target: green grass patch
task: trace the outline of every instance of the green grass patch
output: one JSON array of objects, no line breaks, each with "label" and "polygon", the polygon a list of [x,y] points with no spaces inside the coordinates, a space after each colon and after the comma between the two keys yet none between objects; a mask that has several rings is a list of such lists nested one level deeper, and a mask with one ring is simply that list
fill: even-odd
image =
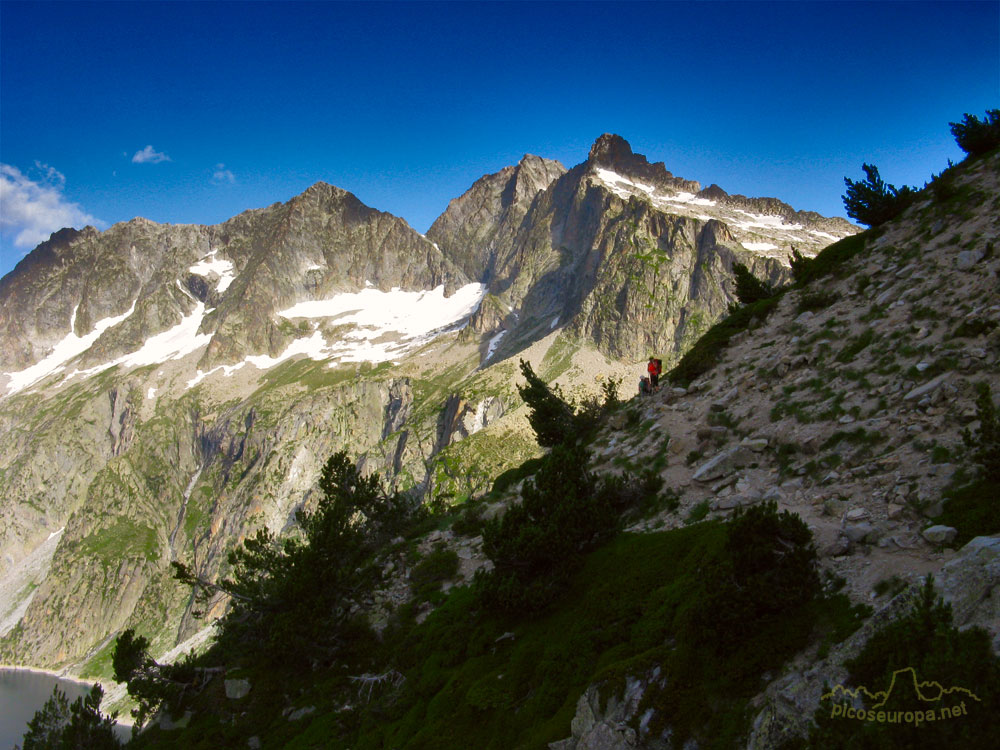
[{"label": "green grass patch", "polygon": [[876,432],[868,432],[863,427],[859,427],[853,430],[839,430],[833,433],[821,446],[821,450],[827,450],[836,446],[839,442],[844,441],[857,446],[864,445],[871,446],[883,441],[887,438],[884,434]]},{"label": "green grass patch", "polygon": [[695,524],[705,519],[710,511],[710,502],[706,499],[692,506],[684,520],[687,525]]},{"label": "green grass patch", "polygon": [[151,562],[159,558],[159,545],[157,533],[154,529],[119,517],[111,527],[101,529],[81,539],[79,543],[81,552],[86,555],[93,555],[108,563],[117,563],[126,558],[143,557]]},{"label": "green grass patch", "polygon": [[571,339],[568,333],[563,332],[558,335],[543,357],[539,369],[539,375],[548,382],[552,382],[568,370],[572,364],[573,356],[579,349],[579,343]]},{"label": "green grass patch", "polygon": [[838,293],[831,291],[824,291],[820,291],[803,293],[796,308],[796,313],[801,313],[807,311],[816,312],[825,309],[837,301],[841,297]]},{"label": "green grass patch", "polygon": [[875,339],[875,331],[869,327],[841,349],[837,355],[836,360],[843,363],[851,362],[859,353],[870,345]]},{"label": "green grass patch", "polygon": [[996,328],[998,324],[997,321],[981,319],[968,319],[963,321],[957,326],[952,335],[956,338],[973,338],[986,335]]}]

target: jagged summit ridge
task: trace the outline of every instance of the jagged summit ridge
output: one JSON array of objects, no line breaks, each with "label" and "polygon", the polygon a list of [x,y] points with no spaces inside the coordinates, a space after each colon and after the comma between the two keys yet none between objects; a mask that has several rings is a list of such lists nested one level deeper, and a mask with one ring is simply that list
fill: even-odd
[{"label": "jagged summit ridge", "polygon": [[299,353],[292,345],[308,330],[292,330],[279,313],[302,302],[327,299],[343,293],[443,290],[447,297],[470,285],[470,279],[434,246],[399,218],[366,206],[348,191],[320,182],[290,201],[243,213],[217,226],[165,225],[142,219],[119,223],[104,232],[63,230],[38,247],[1,284],[0,371],[6,372],[8,394],[52,373],[90,375],[115,365],[140,366],[198,353],[197,366],[204,369],[247,362],[249,356],[264,356],[276,360]]},{"label": "jagged summit ridge", "polygon": [[634,154],[628,142],[618,135],[604,134],[594,143],[587,162],[589,174],[599,183],[624,199],[637,198],[650,201],[658,210],[706,221],[716,220],[725,223],[743,248],[786,263],[793,247],[805,255],[813,255],[828,244],[858,231],[856,227],[843,219],[823,217],[816,212],[796,210],[779,199],[766,197],[752,198],[737,194],[731,195],[715,183],[703,190],[698,182],[674,177],[661,162],[650,164],[643,156]]},{"label": "jagged summit ridge", "polygon": [[[270,363],[295,354],[328,350],[304,345],[307,329],[292,330],[279,313],[299,303],[369,290],[429,291],[443,285],[446,296],[477,282],[502,301],[472,319],[474,331],[496,337],[518,319],[532,331],[576,321],[581,331],[606,343],[606,312],[582,325],[578,316],[607,255],[610,214],[622,209],[605,197],[586,197],[592,187],[624,201],[643,200],[655,213],[700,221],[692,246],[726,248],[786,263],[792,245],[807,255],[854,230],[849,223],[795,210],[775,199],[750,199],[673,176],[661,162],[651,163],[618,135],[604,134],[594,142],[587,161],[568,172],[560,163],[527,153],[518,164],[479,179],[442,214],[423,238],[401,219],[367,206],[349,192],[320,180],[287,202],[246,211],[219,225],[163,225],[140,217],[105,230],[62,230],[40,246],[0,284],[2,372],[17,374],[50,359],[59,351],[72,351],[76,372],[93,374],[116,364],[153,362],[137,352],[160,351],[164,360],[198,353],[196,369],[201,372],[244,364],[253,356]],[[187,343],[151,349],[146,344],[157,336],[176,341],[186,330]],[[612,348],[619,353],[665,344],[651,340]],[[651,239],[671,230],[657,219]],[[625,241],[620,235],[611,241],[620,253]],[[772,278],[778,270],[759,268],[760,273]],[[517,337],[507,337],[505,347],[518,346]]]},{"label": "jagged summit ridge", "polygon": [[650,163],[644,156],[634,153],[629,143],[619,135],[611,134],[604,134],[595,141],[589,153],[587,163],[593,171],[598,168],[603,168],[634,179],[649,181],[661,188],[696,193],[702,188],[698,182],[675,177],[665,166],[663,162]]}]

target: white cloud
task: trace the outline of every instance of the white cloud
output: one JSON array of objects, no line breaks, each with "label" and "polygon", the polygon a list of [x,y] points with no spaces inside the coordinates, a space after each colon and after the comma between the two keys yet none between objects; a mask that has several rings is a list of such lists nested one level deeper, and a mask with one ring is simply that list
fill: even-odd
[{"label": "white cloud", "polygon": [[235,184],[235,177],[231,170],[225,169],[225,164],[220,163],[216,165],[211,179],[214,184]]},{"label": "white cloud", "polygon": [[132,162],[140,164],[145,163],[159,163],[172,160],[164,153],[155,151],[151,145],[147,145],[145,148],[135,153],[132,158]]},{"label": "white cloud", "polygon": [[0,163],[0,230],[4,235],[13,234],[15,247],[29,249],[48,239],[51,233],[65,227],[81,228],[88,223],[103,228],[106,224],[83,210],[79,204],[67,201],[62,192],[65,185],[65,177],[54,168],[36,161],[31,176],[24,174],[15,166]]}]

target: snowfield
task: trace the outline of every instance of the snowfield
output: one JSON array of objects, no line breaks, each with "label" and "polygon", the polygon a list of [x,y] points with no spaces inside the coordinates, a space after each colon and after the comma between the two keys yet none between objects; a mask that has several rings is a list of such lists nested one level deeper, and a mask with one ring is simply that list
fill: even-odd
[{"label": "snowfield", "polygon": [[690,192],[659,192],[656,187],[631,179],[608,169],[596,168],[592,174],[594,179],[616,195],[626,200],[636,195],[648,199],[654,207],[670,214],[686,216],[706,222],[714,219],[725,223],[743,248],[777,260],[788,266],[789,246],[795,245],[810,258],[825,245],[842,238],[846,233],[839,236],[815,229],[807,229],[803,224],[786,221],[782,216],[756,213],[725,205],[719,205],[717,201],[701,198]]},{"label": "snowfield", "polygon": [[[198,370],[196,376],[187,382],[187,388],[193,387],[210,375],[221,370],[227,376],[249,364],[261,369],[267,369],[298,355],[305,355],[317,361],[330,360],[332,367],[340,363],[359,362],[377,363],[391,360],[430,341],[439,334],[462,327],[478,308],[486,292],[486,287],[480,283],[467,284],[450,297],[445,297],[443,284],[432,290],[407,292],[396,287],[385,293],[366,282],[366,288],[358,292],[343,293],[327,299],[301,302],[276,314],[290,320],[312,320],[313,331],[310,336],[296,339],[279,356],[252,355],[236,365],[222,365],[207,372]],[[328,325],[349,327],[336,341],[328,342],[319,329],[320,321]]]},{"label": "snowfield", "polygon": [[209,254],[187,269],[192,273],[205,277],[210,277],[214,275],[219,277],[216,287],[218,293],[224,292],[235,279],[234,267],[232,261],[216,259],[217,250],[212,250]]},{"label": "snowfield", "polygon": [[[302,302],[277,313],[283,319],[312,321],[310,335],[295,339],[279,356],[251,355],[236,365],[221,365],[207,372],[200,370],[186,383],[189,389],[220,369],[227,376],[249,364],[259,369],[268,369],[295,356],[304,355],[316,360],[331,360],[331,364],[366,361],[376,363],[392,360],[445,332],[463,327],[478,308],[487,289],[479,282],[463,286],[450,297],[445,296],[443,284],[432,290],[406,291],[396,288],[384,293],[367,283],[366,288],[358,292],[342,293],[328,299]],[[198,333],[205,316],[212,311],[198,300],[193,311],[174,326],[147,339],[138,350],[91,368],[73,370],[66,378],[91,376],[117,365],[137,367],[180,359],[206,346],[212,338],[210,333]],[[69,362],[86,351],[104,331],[122,322],[134,312],[134,304],[125,314],[101,320],[89,334],[80,338],[72,332],[77,312],[74,308],[70,332],[44,360],[20,372],[9,373],[6,396],[22,390],[49,375],[64,371]],[[194,273],[220,275],[217,290],[222,292],[232,282],[230,261],[212,260],[210,254],[189,269]],[[327,341],[319,329],[321,323],[343,328],[336,340]],[[178,288],[194,300],[179,281]]]},{"label": "snowfield", "polygon": [[136,304],[135,300],[130,309],[120,316],[114,316],[103,319],[96,324],[94,330],[82,337],[77,336],[74,331],[79,304],[74,308],[71,318],[69,332],[44,359],[22,371],[6,373],[11,379],[7,386],[7,396],[26,388],[51,374],[64,370],[66,363],[89,349],[104,331],[122,322],[134,312]]}]

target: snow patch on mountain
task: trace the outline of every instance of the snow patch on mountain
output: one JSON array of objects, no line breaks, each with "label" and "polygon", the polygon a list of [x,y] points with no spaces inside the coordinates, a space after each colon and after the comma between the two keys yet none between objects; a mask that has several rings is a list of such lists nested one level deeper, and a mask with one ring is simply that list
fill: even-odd
[{"label": "snow patch on mountain", "polygon": [[232,261],[216,258],[218,250],[214,250],[187,269],[192,273],[205,277],[219,276],[215,291],[222,293],[228,288],[235,279],[234,267]]},{"label": "snow patch on mountain", "polygon": [[602,183],[620,197],[627,199],[637,190],[645,194],[651,198],[654,205],[661,208],[673,208],[668,204],[687,204],[701,206],[715,206],[716,202],[710,199],[698,198],[693,193],[681,191],[667,195],[658,193],[655,187],[642,183],[634,181],[610,170],[599,168],[595,170],[595,174]]},{"label": "snow patch on mountain", "polygon": [[741,214],[748,219],[736,223],[738,227],[745,230],[752,230],[760,228],[764,229],[779,230],[788,232],[802,230],[804,225],[793,223],[786,223],[781,216],[757,214],[751,213],[740,209],[736,209],[736,213]]},{"label": "snow patch on mountain", "polygon": [[328,299],[301,302],[277,313],[287,319],[322,319],[335,326],[355,326],[341,334],[337,341],[327,342],[320,330],[314,330],[311,336],[295,339],[279,356],[253,355],[234,365],[221,365],[206,372],[200,371],[186,384],[189,389],[220,370],[227,377],[249,364],[259,369],[268,369],[295,356],[304,355],[318,361],[331,360],[331,366],[352,362],[378,363],[392,360],[428,342],[441,333],[462,327],[479,306],[486,292],[484,284],[472,283],[459,289],[450,297],[445,297],[443,284],[432,290],[407,292],[397,288],[384,292],[370,286],[358,292],[340,294]]},{"label": "snow patch on mountain", "polygon": [[491,358],[499,344],[506,334],[506,329],[491,337],[488,346],[488,350],[484,360],[485,361]]},{"label": "snow patch on mountain", "polygon": [[98,321],[91,332],[81,337],[74,333],[77,313],[79,306],[74,307],[70,324],[70,331],[53,349],[44,359],[22,371],[4,373],[10,377],[6,395],[10,395],[26,388],[49,375],[62,371],[68,362],[88,349],[100,336],[105,331],[122,322],[134,312],[137,301],[133,301],[132,306],[122,315],[109,317]]},{"label": "snow patch on mountain", "polygon": [[438,329],[450,326],[468,317],[477,309],[486,292],[485,284],[473,283],[460,288],[450,297],[445,297],[443,284],[432,290],[408,292],[395,287],[387,293],[371,287],[355,293],[341,293],[329,299],[301,302],[276,314],[285,318],[323,318],[335,320],[337,324],[354,324],[365,333],[364,338],[375,339],[386,333],[395,332],[408,339],[426,335]]},{"label": "snow patch on mountain", "polygon": [[832,233],[811,228],[804,224],[788,220],[782,215],[757,213],[713,200],[697,197],[695,193],[680,191],[672,193],[670,188],[658,187],[636,181],[605,168],[596,168],[591,172],[592,179],[626,201],[635,196],[649,200],[652,206],[669,214],[685,216],[706,222],[714,219],[725,223],[743,248],[775,259],[787,266],[791,246],[795,246],[808,257],[815,255],[823,247],[845,236],[851,232]]},{"label": "snow patch on mountain", "polygon": [[88,377],[117,365],[123,365],[127,367],[137,367],[180,359],[208,344],[212,334],[199,334],[198,331],[206,314],[212,310],[206,310],[204,303],[199,302],[191,315],[186,316],[174,327],[148,338],[140,349],[111,361],[83,370],[74,370],[66,379],[79,375]]}]

